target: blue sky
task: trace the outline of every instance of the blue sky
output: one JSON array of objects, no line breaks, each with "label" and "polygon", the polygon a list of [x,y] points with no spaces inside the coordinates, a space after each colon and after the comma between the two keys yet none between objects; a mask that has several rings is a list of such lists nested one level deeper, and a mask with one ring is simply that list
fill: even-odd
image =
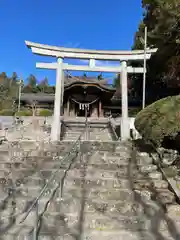
[{"label": "blue sky", "polygon": [[[41,61],[52,62],[52,59],[39,56],[34,56],[30,50],[26,48],[24,41],[27,40],[46,44],[70,47],[111,50],[126,50],[131,49],[135,33],[142,16],[141,0],[72,0],[33,0],[29,1],[21,0],[0,0],[0,7],[1,11],[0,18],[0,72],[5,71],[10,76],[14,70],[25,79],[31,73],[35,75],[39,81],[47,76],[51,84],[55,83],[55,71],[45,70],[38,70],[35,66],[36,61]],[[106,77],[112,78],[112,74]],[[80,74],[77,72],[72,75]]]}]

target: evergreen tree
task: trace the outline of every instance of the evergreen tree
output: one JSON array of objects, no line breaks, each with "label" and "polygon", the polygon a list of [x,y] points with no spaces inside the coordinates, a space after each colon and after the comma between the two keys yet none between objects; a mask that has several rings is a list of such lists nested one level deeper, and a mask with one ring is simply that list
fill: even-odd
[{"label": "evergreen tree", "polygon": [[[142,0],[142,6],[144,9],[144,16],[143,20],[140,24],[137,32],[135,35],[135,39],[133,49],[143,49],[143,45],[142,40],[144,37],[144,27],[147,26],[148,31],[147,42],[149,47],[158,48],[158,51],[151,58],[147,63],[147,87],[148,91],[154,92],[156,96],[161,87],[161,92],[166,92],[170,94],[176,94],[179,90],[176,89],[180,88],[180,48],[180,0]],[[165,89],[169,89],[168,91]]]},{"label": "evergreen tree", "polygon": [[102,80],[103,78],[102,74],[101,72],[98,76],[98,80]]},{"label": "evergreen tree", "polygon": [[28,85],[32,88],[36,88],[37,82],[37,81],[36,77],[32,74],[31,73],[27,79],[27,85]]},{"label": "evergreen tree", "polygon": [[12,77],[11,76],[12,81],[16,82],[17,80],[18,82],[18,76],[16,72],[13,72]]}]

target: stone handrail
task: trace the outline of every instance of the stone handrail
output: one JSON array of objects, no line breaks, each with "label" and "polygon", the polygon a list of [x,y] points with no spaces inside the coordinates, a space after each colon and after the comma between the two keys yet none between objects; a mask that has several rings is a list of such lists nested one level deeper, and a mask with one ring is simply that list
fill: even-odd
[{"label": "stone handrail", "polygon": [[118,136],[113,125],[112,120],[111,122],[112,117],[110,115],[109,120],[109,122],[108,123],[109,127],[112,132],[114,136],[116,141],[120,138]]},{"label": "stone handrail", "polygon": [[170,189],[175,195],[179,203],[180,203],[180,191],[177,186],[176,182],[177,181],[172,178],[172,177],[170,178],[168,177],[162,167],[161,164],[163,161],[163,156],[160,150],[157,148],[151,143],[151,144],[153,148],[157,154],[156,153],[157,158],[152,154],[150,153],[151,156],[153,160],[156,164],[162,174],[164,178],[168,183]]},{"label": "stone handrail", "polygon": [[[60,196],[62,200],[63,187],[64,185],[64,179],[71,166],[74,161],[72,161],[76,158],[77,154],[81,151],[79,151],[81,144],[81,139],[83,134],[86,134],[87,128],[87,119],[85,124],[86,126],[84,130],[80,135],[71,148],[71,150],[67,152],[61,161],[62,164],[67,161],[71,156],[72,158],[69,165],[65,171],[64,170],[64,174],[59,182],[58,182],[56,187],[54,188],[52,193],[49,199],[46,203],[44,208],[40,215],[39,213],[38,215],[38,203],[41,198],[45,192],[48,188],[49,184],[55,179],[55,177],[60,170],[61,168],[61,163],[58,169],[53,173],[46,184],[45,184],[40,193],[33,202],[29,208],[26,212],[25,216],[21,219],[20,223],[23,223],[34,208],[36,211],[36,221],[35,226],[33,232],[33,236],[36,236],[37,236],[38,232],[38,227],[39,221],[46,210],[53,197],[59,188],[60,188]],[[75,156],[72,154],[75,153]],[[35,237],[33,238],[36,239]]]}]

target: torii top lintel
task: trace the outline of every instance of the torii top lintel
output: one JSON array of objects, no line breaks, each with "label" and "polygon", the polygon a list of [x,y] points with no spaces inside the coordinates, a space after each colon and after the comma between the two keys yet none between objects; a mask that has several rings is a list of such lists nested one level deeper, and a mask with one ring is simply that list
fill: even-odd
[{"label": "torii top lintel", "polygon": [[[144,50],[123,51],[109,50],[94,50],[88,49],[68,48],[60,47],[41,44],[27,41],[25,41],[26,44],[28,48],[31,48],[32,52],[35,54],[60,58],[69,58],[88,59],[107,60],[116,61],[121,60],[119,61],[138,60],[143,60],[144,58]],[[151,55],[157,51],[157,49],[147,49],[146,54],[146,59],[150,59]]]}]

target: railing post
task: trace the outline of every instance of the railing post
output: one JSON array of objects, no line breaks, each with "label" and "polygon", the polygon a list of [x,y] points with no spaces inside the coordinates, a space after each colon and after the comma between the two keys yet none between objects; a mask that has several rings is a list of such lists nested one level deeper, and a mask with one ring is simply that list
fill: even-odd
[{"label": "railing post", "polygon": [[33,240],[38,240],[38,224],[39,220],[38,217],[39,219],[38,208],[38,200],[34,207],[35,209],[35,225],[33,231]]},{"label": "railing post", "polygon": [[89,106],[85,105],[85,139],[87,142],[88,138],[88,122],[87,119],[88,121],[87,114],[87,107]]}]

